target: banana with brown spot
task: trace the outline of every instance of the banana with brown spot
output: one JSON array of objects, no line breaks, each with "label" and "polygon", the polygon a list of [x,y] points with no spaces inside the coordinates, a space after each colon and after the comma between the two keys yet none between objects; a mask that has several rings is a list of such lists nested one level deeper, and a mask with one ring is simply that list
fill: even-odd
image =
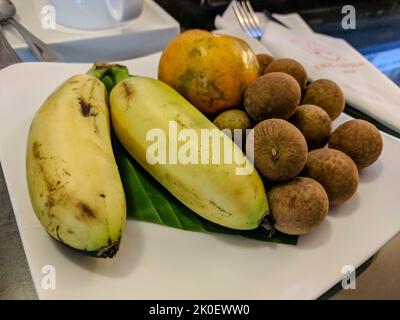
[{"label": "banana with brown spot", "polygon": [[41,223],[52,237],[70,247],[98,257],[112,257],[117,252],[126,217],[126,205],[124,192],[112,149],[110,134],[110,123],[106,90],[102,82],[90,75],[77,75],[68,80],[53,93],[36,113],[32,122],[28,138],[26,163],[28,186],[33,208]]}]

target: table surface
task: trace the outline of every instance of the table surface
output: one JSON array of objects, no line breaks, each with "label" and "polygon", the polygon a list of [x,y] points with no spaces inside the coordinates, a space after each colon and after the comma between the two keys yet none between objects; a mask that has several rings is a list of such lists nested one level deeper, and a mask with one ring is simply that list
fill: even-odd
[{"label": "table surface", "polygon": [[0,168],[0,299],[36,299],[37,297],[21,241],[15,219],[4,178],[2,168]]},{"label": "table surface", "polygon": [[[28,266],[19,234],[1,167],[0,168],[0,300],[5,299],[37,299],[37,297]],[[338,286],[334,288],[325,294],[321,299],[400,299],[400,275],[398,271],[400,264],[400,256],[398,253],[400,249],[400,233],[386,244],[372,260],[366,269],[356,277],[356,289],[343,290]],[[163,1],[158,0],[161,5]]]}]

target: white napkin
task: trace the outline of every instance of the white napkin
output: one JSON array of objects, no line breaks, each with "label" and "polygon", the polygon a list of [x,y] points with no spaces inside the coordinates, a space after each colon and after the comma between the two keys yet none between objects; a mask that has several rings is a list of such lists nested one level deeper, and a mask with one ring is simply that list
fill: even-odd
[{"label": "white napkin", "polygon": [[[259,14],[260,21],[262,21],[265,30],[262,42],[274,56],[282,58],[292,58],[303,64],[311,80],[325,78],[333,80],[342,87],[348,104],[370,116],[400,134],[400,88],[376,68],[344,40],[312,32],[306,23],[296,14],[284,15],[273,15],[278,19],[288,25],[291,29],[287,29],[273,22],[268,22],[263,15]],[[217,27],[232,28],[240,28],[230,5],[223,15],[216,18],[215,23]]]}]

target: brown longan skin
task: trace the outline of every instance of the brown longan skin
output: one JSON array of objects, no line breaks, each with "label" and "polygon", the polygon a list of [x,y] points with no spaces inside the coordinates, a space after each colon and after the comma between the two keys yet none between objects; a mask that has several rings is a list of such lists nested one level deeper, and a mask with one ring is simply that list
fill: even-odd
[{"label": "brown longan skin", "polygon": [[332,129],[332,123],[330,118],[328,114],[321,108],[317,106],[311,105],[300,105],[296,110],[292,117],[288,120],[293,124],[300,130],[306,139],[309,151],[316,149],[322,148],[328,143]]},{"label": "brown longan skin", "polygon": [[244,102],[245,110],[251,118],[257,122],[273,118],[287,119],[292,116],[300,102],[301,96],[301,90],[296,80],[290,75],[280,72],[272,72],[264,75],[256,79],[248,88],[245,93]]},{"label": "brown longan skin", "polygon": [[272,216],[275,222],[274,227],[281,232],[292,235],[301,235],[309,233],[316,229],[324,220],[328,212],[329,206],[329,202],[327,194],[322,185],[315,180],[307,177],[298,177],[288,182],[279,184],[271,189],[268,194],[268,198]]},{"label": "brown longan skin", "polygon": [[284,120],[280,119],[269,119],[261,122],[254,127],[254,162],[255,166],[263,176],[272,181],[283,181],[293,178],[299,174],[304,167],[307,160],[307,144],[302,134],[295,126]]},{"label": "brown longan skin", "polygon": [[271,62],[275,60],[274,59],[271,55],[267,54],[258,54],[256,55],[260,68],[260,75],[262,75],[264,74],[266,69]]},{"label": "brown longan skin", "polygon": [[372,124],[364,120],[354,119],[341,124],[332,134],[329,141],[329,147],[343,152],[350,156],[359,168],[364,168],[370,166],[378,159],[382,152],[383,146],[383,139],[378,129]]},{"label": "brown longan skin", "polygon": [[[213,122],[219,129],[224,131],[231,139],[241,147],[245,149],[246,143],[246,129],[251,129],[252,125],[251,121],[247,114],[243,110],[232,109],[223,112],[215,118]],[[241,135],[237,136],[238,132],[237,130],[241,130]],[[230,132],[226,132],[227,129]]]},{"label": "brown longan skin", "polygon": [[235,109],[231,109],[223,112],[214,119],[213,123],[221,130],[225,129],[229,129],[232,134],[234,129],[241,129],[243,130],[252,128],[252,124],[250,119],[244,111]]},{"label": "brown longan skin", "polygon": [[322,148],[309,152],[307,162],[303,172],[305,176],[315,179],[323,186],[328,195],[329,201],[331,206],[338,205],[346,201],[352,197],[357,190],[359,181],[359,175],[357,167],[351,158],[344,153],[338,150],[327,148]]},{"label": "brown longan skin", "polygon": [[298,61],[291,59],[284,59],[277,59],[270,63],[266,69],[264,73],[279,72],[283,72],[288,74],[294,77],[302,90],[306,87],[308,77],[305,69]]},{"label": "brown longan skin", "polygon": [[324,79],[318,79],[320,80],[313,81],[306,89],[302,100],[302,104],[309,104],[316,105],[320,107],[326,111],[329,115],[332,121],[338,118],[343,111],[345,106],[345,98],[342,89],[334,82],[330,80]]}]

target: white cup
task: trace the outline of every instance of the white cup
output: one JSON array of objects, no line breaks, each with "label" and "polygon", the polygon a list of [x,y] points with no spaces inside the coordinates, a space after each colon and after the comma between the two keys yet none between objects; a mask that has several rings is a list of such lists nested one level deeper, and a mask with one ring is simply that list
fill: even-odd
[{"label": "white cup", "polygon": [[76,29],[91,30],[107,29],[116,27],[127,21],[131,20],[139,16],[143,9],[143,0],[48,0],[48,3],[55,7],[56,21],[57,24]]}]

